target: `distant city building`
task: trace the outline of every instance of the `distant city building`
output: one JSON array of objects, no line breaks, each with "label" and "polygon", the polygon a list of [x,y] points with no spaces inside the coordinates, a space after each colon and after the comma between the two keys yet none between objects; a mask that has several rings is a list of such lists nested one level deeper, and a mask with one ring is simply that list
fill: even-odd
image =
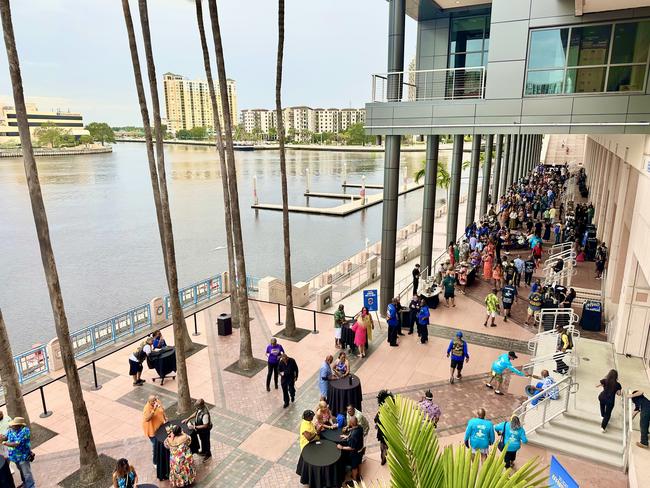
[{"label": "distant city building", "polygon": [[[208,83],[204,80],[190,80],[183,76],[171,73],[164,73],[163,78],[166,112],[169,130],[174,134],[180,129],[189,130],[195,127],[206,127],[210,133],[214,131],[214,121]],[[228,100],[233,127],[237,123],[237,92],[235,80],[228,79],[226,83],[228,94]],[[224,126],[222,102],[218,86],[216,86],[218,113],[220,124]]]},{"label": "distant city building", "polygon": [[[305,106],[295,106],[283,109],[283,121],[285,134],[292,134],[297,141],[307,139],[311,133],[339,133],[344,131],[351,125],[365,122],[365,109],[349,108],[345,109],[331,108],[313,108]],[[277,128],[277,116],[275,110],[259,109],[247,109],[240,112],[240,123],[245,132],[249,134],[257,134],[268,137],[271,128]]]},{"label": "distant city building", "polygon": [[[59,110],[50,112],[39,111],[35,104],[26,104],[28,120],[31,135],[34,136],[34,132],[45,124],[52,124],[66,131],[77,139],[83,135],[89,135],[89,133],[84,127],[82,114]],[[8,143],[19,142],[19,134],[15,108],[12,106],[4,106],[0,111],[0,143]]]}]

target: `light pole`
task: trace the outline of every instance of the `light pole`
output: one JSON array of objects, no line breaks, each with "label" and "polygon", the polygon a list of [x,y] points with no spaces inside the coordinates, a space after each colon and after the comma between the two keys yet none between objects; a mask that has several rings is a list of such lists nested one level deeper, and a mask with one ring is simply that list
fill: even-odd
[{"label": "light pole", "polygon": [[306,185],[307,185],[306,189],[306,193],[310,193],[310,187],[311,177],[309,168],[306,168]]},{"label": "light pole", "polygon": [[253,175],[253,192],[254,204],[257,205],[259,204],[258,196],[257,191],[257,176],[255,175]]},{"label": "light pole", "polygon": [[365,179],[365,175],[362,175],[362,183],[360,195],[361,197],[361,203],[363,206],[366,202],[366,194]]}]

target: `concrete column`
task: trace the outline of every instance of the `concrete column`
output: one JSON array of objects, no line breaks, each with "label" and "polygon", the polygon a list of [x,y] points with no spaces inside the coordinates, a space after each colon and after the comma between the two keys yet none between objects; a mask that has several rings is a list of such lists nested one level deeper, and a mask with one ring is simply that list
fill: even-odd
[{"label": "concrete column", "polygon": [[474,133],[472,141],[471,161],[469,181],[466,214],[465,228],[473,223],[474,221],[476,210],[476,199],[477,193],[478,177],[480,161],[481,135],[475,134]]},{"label": "concrete column", "polygon": [[482,191],[481,195],[479,215],[481,217],[487,213],[488,198],[490,191],[490,181],[492,169],[492,156],[494,136],[490,134],[486,138],[485,159],[482,171],[483,173]]},{"label": "concrete column", "polygon": [[598,205],[600,208],[597,221],[597,237],[601,240],[603,236],[607,202],[607,194],[609,185],[609,181],[612,172],[611,169],[613,165],[611,159],[611,153],[607,150],[603,150],[603,161],[605,165],[603,173],[604,177],[601,183],[599,192]]},{"label": "concrete column", "polygon": [[447,204],[447,232],[446,245],[450,242],[455,242],[457,238],[457,229],[460,193],[460,185],[462,168],[464,136],[462,134],[458,135],[454,135],[454,140],[452,153],[449,196]]},{"label": "concrete column", "polygon": [[605,215],[604,227],[602,235],[602,239],[606,242],[608,246],[611,246],[612,232],[614,223],[615,213],[617,210],[616,201],[617,203],[619,188],[620,188],[619,181],[621,176],[623,163],[621,159],[614,155],[611,159],[610,164],[612,167],[611,175],[609,185],[609,195],[607,199]]},{"label": "concrete column", "polygon": [[492,189],[492,202],[493,204],[497,202],[500,195],[500,190],[499,186],[501,174],[502,161],[502,157],[503,135],[499,133],[496,140],[496,147],[495,162],[493,182]]},{"label": "concrete column", "polygon": [[427,275],[430,276],[432,273],[431,267],[432,263],[433,239],[434,232],[435,210],[439,145],[439,135],[428,135],[426,141],[426,150],[423,203],[422,224],[420,265],[422,270],[428,269]]},{"label": "concrete column", "polygon": [[601,185],[604,178],[604,172],[606,168],[603,158],[604,148],[599,143],[596,148],[596,154],[595,159],[597,166],[597,175],[592,189],[591,190],[590,198],[594,205],[595,210],[594,217],[594,222],[597,222],[600,214],[600,201],[599,201],[601,190]]},{"label": "concrete column", "polygon": [[506,192],[508,176],[510,168],[511,162],[511,145],[512,135],[509,134],[505,136],[505,143],[503,151],[503,163],[502,172],[499,184],[500,186],[499,192],[499,196],[503,196]]},{"label": "concrete column", "polygon": [[517,182],[519,179],[521,174],[521,170],[523,163],[523,155],[524,151],[525,135],[519,135],[518,140],[516,158],[517,163],[515,168],[515,173],[513,177],[513,182]]},{"label": "concrete column", "polygon": [[530,135],[524,135],[522,139],[522,145],[520,158],[519,173],[517,179],[521,179],[527,172],[527,158],[530,140]]},{"label": "concrete column", "polygon": [[620,283],[616,281],[617,269],[618,266],[624,266],[625,262],[618,262],[624,227],[625,202],[626,202],[630,170],[630,166],[621,159],[620,167],[616,169],[620,172],[618,187],[616,205],[616,214],[614,220],[612,234],[606,242],[610,250],[608,261],[608,272],[609,278],[606,282],[606,297],[612,297],[616,286],[621,287]]},{"label": "concrete column", "polygon": [[513,184],[517,161],[517,148],[519,144],[520,136],[516,135],[513,135],[511,140],[510,155],[510,162],[508,174],[507,185],[508,188]]},{"label": "concrete column", "polygon": [[[385,314],[388,304],[394,295],[397,217],[401,136],[385,136],[385,152],[383,202],[382,231],[381,259],[380,268],[380,313]],[[389,0],[388,57],[388,72],[402,72],[404,67],[405,0]],[[388,75],[387,92],[389,98],[401,99],[402,80],[400,75]]]}]

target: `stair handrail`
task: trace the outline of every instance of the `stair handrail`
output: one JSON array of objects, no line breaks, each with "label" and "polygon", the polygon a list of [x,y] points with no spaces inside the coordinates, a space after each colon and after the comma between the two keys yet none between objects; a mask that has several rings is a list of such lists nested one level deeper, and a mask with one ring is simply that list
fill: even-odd
[{"label": "stair handrail", "polygon": [[[537,348],[538,343],[542,338],[555,335],[555,336],[559,336],[557,329],[551,329],[546,331],[538,333],[528,340],[527,344],[529,351],[535,353]],[[571,334],[571,335],[574,340],[580,338],[580,332],[572,323],[564,328],[565,331]]]},{"label": "stair handrail", "polygon": [[574,250],[569,250],[555,255],[549,256],[544,263],[543,270],[552,269],[555,265],[555,264],[560,258],[565,262],[565,268],[568,263],[572,263],[575,267],[576,258],[576,254]]},{"label": "stair handrail", "polygon": [[553,323],[554,327],[548,330],[555,330],[557,327],[557,317],[564,315],[566,315],[568,321],[564,328],[572,326],[579,321],[579,316],[570,308],[546,308],[535,312],[534,317],[535,321],[538,323],[538,333],[546,332],[543,328],[544,318],[546,316],[555,316]]},{"label": "stair handrail", "polygon": [[[556,359],[561,359],[568,367],[568,373],[572,373],[579,364],[579,359],[574,348],[563,352],[559,351],[555,351],[552,353],[540,356],[531,357],[528,363],[526,363],[519,369],[523,372],[533,371],[535,367],[541,363],[552,361],[556,361]],[[571,374],[567,375],[571,377]]]},{"label": "stair handrail", "polygon": [[558,253],[558,252],[562,252],[568,249],[573,249],[574,247],[574,243],[572,242],[565,242],[563,243],[555,244],[550,247],[548,251],[549,255],[552,255]]},{"label": "stair handrail", "polygon": [[[544,389],[521,404],[518,408],[514,410],[513,414],[518,416],[527,434],[546,424],[568,410],[570,397],[578,391],[579,385],[571,376],[567,376],[560,381]],[[553,389],[557,389],[558,399],[554,400],[547,394]],[[535,419],[533,414],[541,411],[541,419]],[[533,417],[533,421],[527,422],[529,416]]]},{"label": "stair handrail", "polygon": [[623,424],[622,428],[623,432],[622,442],[623,452],[623,465],[625,472],[627,472],[629,463],[629,457],[631,445],[631,437],[633,426],[633,419],[634,409],[632,399],[623,391]]}]

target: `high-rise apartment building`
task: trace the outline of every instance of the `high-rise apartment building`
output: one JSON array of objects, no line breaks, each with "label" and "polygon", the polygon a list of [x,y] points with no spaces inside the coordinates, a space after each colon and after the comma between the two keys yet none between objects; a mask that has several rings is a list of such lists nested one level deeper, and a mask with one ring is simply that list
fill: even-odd
[{"label": "high-rise apartment building", "polygon": [[345,131],[350,126],[359,123],[365,123],[365,110],[363,109],[348,108],[340,110],[340,116],[339,120],[340,126],[340,131]]},{"label": "high-rise apartment building", "polygon": [[316,119],[316,133],[338,133],[340,125],[340,110],[336,108],[332,108],[326,109],[319,108],[315,109]]},{"label": "high-rise apartment building", "polygon": [[[214,131],[214,124],[213,113],[208,84],[206,80],[189,80],[183,76],[171,73],[165,73],[163,77],[166,111],[169,129],[173,134],[182,129],[188,130],[197,127],[206,127],[210,131]],[[226,83],[232,124],[237,125],[237,97],[236,82],[229,78]],[[218,85],[216,85],[217,101],[219,120],[222,128],[224,124],[222,102]]]}]

